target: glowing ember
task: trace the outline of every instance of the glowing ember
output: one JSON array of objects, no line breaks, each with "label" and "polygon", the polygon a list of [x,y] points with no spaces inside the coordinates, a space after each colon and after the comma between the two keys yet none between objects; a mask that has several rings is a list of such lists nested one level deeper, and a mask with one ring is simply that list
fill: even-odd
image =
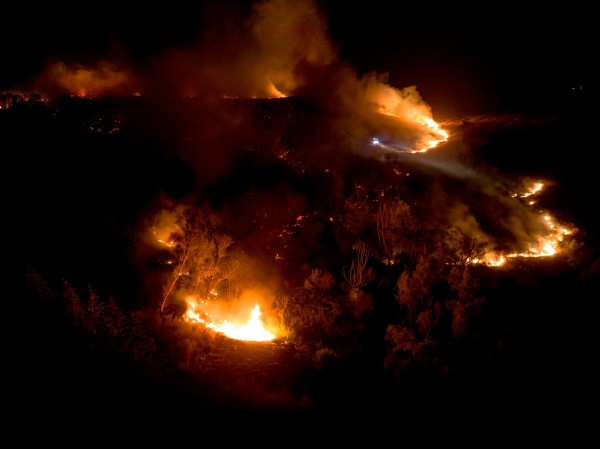
[{"label": "glowing ember", "polygon": [[247,322],[241,324],[237,324],[224,320],[219,324],[210,319],[203,319],[194,309],[191,305],[185,316],[186,321],[198,322],[215,331],[221,333],[230,338],[239,340],[250,341],[270,341],[274,339],[275,335],[267,330],[262,323],[260,319],[261,313],[259,305],[255,305]]},{"label": "glowing ember", "polygon": [[131,94],[135,89],[133,88],[134,78],[132,74],[128,71],[120,68],[115,64],[104,61],[98,63],[94,66],[88,67],[77,64],[67,64],[63,62],[59,62],[48,66],[40,76],[38,82],[43,90],[50,89],[50,91],[57,89],[79,97],[95,97],[104,95],[119,94]]},{"label": "glowing ember", "polygon": [[[152,227],[152,232],[156,238],[156,241],[161,244],[169,248],[173,248],[176,244],[176,242],[172,239],[167,240],[159,237],[159,233],[157,233],[157,229],[154,227]],[[165,233],[164,229],[162,232]]]},{"label": "glowing ember", "polygon": [[173,249],[178,245],[174,235],[182,235],[183,233],[181,228],[177,223],[177,218],[181,211],[179,208],[176,212],[169,212],[165,210],[162,211],[154,217],[152,225],[148,229],[151,234],[151,240],[154,245],[157,245],[162,248]]}]

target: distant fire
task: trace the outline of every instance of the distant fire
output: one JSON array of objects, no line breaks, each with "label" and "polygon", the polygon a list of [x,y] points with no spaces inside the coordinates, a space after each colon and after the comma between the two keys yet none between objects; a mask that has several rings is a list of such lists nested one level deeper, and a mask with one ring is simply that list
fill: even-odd
[{"label": "distant fire", "polygon": [[[540,182],[536,182],[528,191],[518,196],[522,197],[520,198],[525,198],[534,195],[542,190],[544,186],[544,184]],[[517,194],[512,195],[517,197]]]},{"label": "distant fire", "polygon": [[441,128],[441,126],[431,118],[427,117],[422,117],[418,122],[423,124],[431,130],[431,137],[429,141],[425,143],[425,146],[421,148],[418,152],[424,152],[439,145],[440,144],[448,140],[449,136],[448,132]]},{"label": "distant fire", "polygon": [[[513,258],[522,257],[526,258],[533,257],[547,257],[557,255],[560,251],[560,245],[563,241],[565,237],[574,233],[577,230],[558,223],[547,213],[541,212],[540,220],[542,220],[547,231],[547,235],[541,235],[537,237],[537,243],[534,245],[530,245],[526,251],[516,252],[505,254],[493,252],[487,254],[481,259],[475,259],[470,262],[475,263],[482,263],[491,266],[501,266],[505,264],[509,258]],[[526,198],[535,195],[541,192],[544,186],[543,182],[534,182],[523,194],[513,193],[511,197]],[[530,200],[527,205],[533,205],[536,201]]]},{"label": "distant fire", "polygon": [[234,339],[248,341],[255,341],[259,342],[270,341],[276,338],[275,334],[266,329],[261,320],[261,312],[260,307],[257,303],[252,310],[247,320],[235,323],[227,320],[217,320],[206,312],[197,312],[195,307],[190,305],[184,317],[186,321],[200,323],[210,329],[223,334],[228,337]]},{"label": "distant fire", "polygon": [[93,66],[85,66],[78,64],[67,64],[62,61],[48,66],[39,77],[37,82],[42,90],[53,92],[58,91],[81,97],[94,97],[118,94],[137,95],[141,94],[133,87],[134,80],[132,73],[113,64],[106,62],[100,62]]},{"label": "distant fire", "polygon": [[[399,140],[404,142],[407,138],[413,141],[413,144],[379,143],[386,151],[397,152],[408,152],[413,153],[424,152],[448,140],[449,135],[433,118],[431,108],[423,99],[414,85],[402,89],[398,89],[387,84],[387,76],[381,75],[370,75],[364,77],[360,82],[363,88],[361,98],[363,106],[367,106],[369,111],[375,112],[377,126],[382,126],[381,130],[393,141]],[[390,118],[389,122],[384,117]]]},{"label": "distant fire", "polygon": [[[417,145],[417,148],[413,149],[403,150],[410,153],[423,153],[445,142],[449,139],[449,133],[445,130],[441,128],[441,125],[434,121],[431,117],[423,116],[418,116],[414,122],[419,125],[425,127],[426,131],[426,136],[421,138]],[[386,146],[380,142],[378,138],[374,138],[371,143],[382,146]],[[386,115],[402,120],[402,118],[394,114],[386,113]],[[389,148],[393,149],[393,146],[388,146]]]},{"label": "distant fire", "polygon": [[282,92],[271,82],[267,88],[267,98],[283,98],[288,96]]}]

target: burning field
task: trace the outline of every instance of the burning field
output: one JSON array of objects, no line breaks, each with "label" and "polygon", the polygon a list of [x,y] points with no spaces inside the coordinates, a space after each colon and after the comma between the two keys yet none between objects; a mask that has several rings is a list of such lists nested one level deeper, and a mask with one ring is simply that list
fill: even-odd
[{"label": "burning field", "polygon": [[143,70],[120,61],[53,61],[29,84],[34,94],[7,92],[0,97],[0,129],[14,183],[8,209],[17,226],[9,237],[11,261],[17,268],[14,318],[28,316],[29,338],[14,365],[20,380],[36,378],[15,407],[42,419],[60,401],[69,419],[120,420],[130,417],[158,421],[249,416],[325,420],[332,414],[358,420],[363,416],[449,419],[459,402],[473,420],[510,406],[519,421],[533,410],[549,418],[561,400],[568,406],[586,390],[589,359],[590,300],[598,293],[598,224],[583,192],[595,192],[592,170],[575,162],[579,150],[590,145],[571,106],[587,107],[574,100],[557,113],[542,116],[507,113],[439,120],[415,86],[393,87],[387,74],[360,73],[339,57],[315,2],[257,1],[241,27],[225,20],[222,31],[209,28],[196,46],[165,51]]}]

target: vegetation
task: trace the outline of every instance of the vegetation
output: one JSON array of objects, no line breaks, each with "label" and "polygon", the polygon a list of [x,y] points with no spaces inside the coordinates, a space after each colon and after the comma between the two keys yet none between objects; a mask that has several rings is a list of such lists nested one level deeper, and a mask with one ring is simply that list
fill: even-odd
[{"label": "vegetation", "polygon": [[[14,264],[20,269],[13,319],[26,325],[32,315],[32,337],[43,345],[24,369],[59,370],[33,391],[47,400],[67,396],[72,415],[103,412],[116,415],[199,414],[320,410],[385,410],[391,403],[407,411],[447,406],[448,401],[466,401],[476,408],[485,400],[506,405],[526,388],[535,396],[542,395],[542,384],[558,380],[564,369],[549,373],[535,362],[551,363],[554,352],[569,350],[570,340],[556,335],[575,332],[568,324],[597,290],[597,256],[593,250],[579,256],[517,261],[498,269],[472,263],[486,252],[488,243],[466,234],[462,228],[424,221],[413,205],[415,185],[404,185],[389,193],[386,162],[364,162],[362,176],[366,189],[354,179],[355,155],[332,173],[316,166],[294,171],[285,191],[275,175],[247,188],[230,189],[227,199],[210,197],[216,185],[236,184],[237,169],[223,172],[209,187],[201,188],[177,177],[194,166],[163,151],[161,140],[126,129],[115,133],[84,131],[71,120],[67,110],[54,114],[37,109],[0,111],[1,134],[8,139],[12,167],[30,184],[13,209],[18,219]],[[202,325],[185,322],[181,292],[206,300],[224,290],[227,298],[238,298],[244,288],[261,283],[270,289],[269,318],[286,331],[283,338],[263,346],[231,342]],[[177,227],[168,235],[173,247],[166,248],[148,240],[149,224],[162,212],[172,213]],[[251,161],[265,174],[278,172],[284,162],[266,149],[242,156],[245,164]],[[73,393],[48,394],[52,382]],[[314,191],[315,172],[319,174],[322,190]],[[29,159],[43,159],[45,167],[31,166]]]}]

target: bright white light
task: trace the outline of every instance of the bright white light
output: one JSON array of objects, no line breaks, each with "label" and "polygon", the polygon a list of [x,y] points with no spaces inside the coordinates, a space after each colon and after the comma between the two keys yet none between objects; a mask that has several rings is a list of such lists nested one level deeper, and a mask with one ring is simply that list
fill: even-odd
[{"label": "bright white light", "polygon": [[375,138],[372,139],[372,144],[375,145],[379,145],[380,143],[379,139],[375,137]]}]

